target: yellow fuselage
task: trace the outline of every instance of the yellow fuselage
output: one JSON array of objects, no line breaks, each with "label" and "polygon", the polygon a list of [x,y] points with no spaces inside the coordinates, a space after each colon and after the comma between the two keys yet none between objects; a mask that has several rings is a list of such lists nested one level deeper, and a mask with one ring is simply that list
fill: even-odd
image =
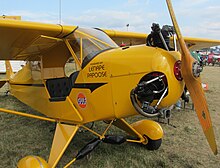
[{"label": "yellow fuselage", "polygon": [[[27,65],[10,79],[11,93],[17,98],[26,104],[49,117],[74,123],[85,123],[100,120],[107,120],[117,118],[122,118],[138,114],[132,104],[130,98],[130,91],[135,88],[143,76],[152,72],[162,72],[167,77],[168,93],[159,106],[159,108],[163,108],[168,107],[175,103],[180,97],[183,91],[184,86],[184,82],[179,81],[175,78],[173,70],[175,62],[181,57],[178,52],[170,52],[157,48],[148,47],[144,45],[140,46],[137,46],[113,49],[100,53],[95,57],[84,67],[79,72],[75,84],[70,93],[64,101],[57,101],[51,102],[49,99],[50,97],[45,86],[45,81],[41,79],[41,71],[33,71],[28,63]],[[159,100],[154,100],[153,105]]]}]

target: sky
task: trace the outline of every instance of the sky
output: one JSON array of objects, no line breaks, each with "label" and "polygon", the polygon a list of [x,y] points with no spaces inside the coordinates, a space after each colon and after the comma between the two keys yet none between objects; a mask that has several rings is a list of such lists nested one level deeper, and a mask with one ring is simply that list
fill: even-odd
[{"label": "sky", "polygon": [[[59,24],[60,22],[65,25],[75,25],[85,27],[96,27],[108,29],[114,29],[124,31],[132,31],[137,32],[150,33],[152,23],[159,23],[161,26],[166,24],[171,25],[171,22],[165,1],[166,0],[91,0],[27,0],[0,0],[0,15],[21,15],[23,20]],[[172,0],[177,19],[183,35],[186,36],[207,38],[220,40],[220,0]],[[61,8],[61,22],[59,13]],[[125,26],[129,23],[129,27]],[[61,1],[61,6],[59,5]]]}]

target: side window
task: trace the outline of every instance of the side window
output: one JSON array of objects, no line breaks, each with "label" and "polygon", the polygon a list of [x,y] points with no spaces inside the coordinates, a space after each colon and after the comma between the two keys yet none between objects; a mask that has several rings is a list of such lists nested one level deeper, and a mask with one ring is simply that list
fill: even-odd
[{"label": "side window", "polygon": [[29,62],[30,64],[31,72],[33,80],[41,80],[41,62],[39,61],[31,61]]},{"label": "side window", "polygon": [[72,57],[70,57],[66,63],[64,69],[65,75],[68,77],[73,73],[77,71],[79,71],[79,69],[80,69],[78,65]]},{"label": "side window", "polygon": [[100,53],[109,49],[115,48],[118,47],[105,33],[99,30],[95,29],[91,29],[77,28],[74,32],[67,37],[67,44],[72,56],[72,60],[70,58],[65,67],[65,72],[66,76],[68,76],[74,72],[75,72],[82,68],[82,69],[96,56]]}]

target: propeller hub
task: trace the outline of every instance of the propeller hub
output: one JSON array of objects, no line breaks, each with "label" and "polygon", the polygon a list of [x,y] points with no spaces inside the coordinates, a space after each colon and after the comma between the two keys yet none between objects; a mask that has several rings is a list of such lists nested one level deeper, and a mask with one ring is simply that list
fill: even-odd
[{"label": "propeller hub", "polygon": [[195,61],[192,66],[192,68],[193,76],[197,78],[198,76],[199,78],[201,71],[202,73],[202,67],[198,61]]}]

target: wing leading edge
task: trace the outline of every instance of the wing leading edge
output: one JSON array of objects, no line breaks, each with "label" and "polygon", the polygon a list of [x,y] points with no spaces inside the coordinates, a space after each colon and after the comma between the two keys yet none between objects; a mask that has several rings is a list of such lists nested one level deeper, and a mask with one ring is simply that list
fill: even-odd
[{"label": "wing leading edge", "polygon": [[[126,32],[111,30],[102,30],[105,32],[119,45],[123,43],[124,43],[127,45],[137,45],[144,44],[146,43],[146,39],[148,35],[149,34],[142,33]],[[203,38],[196,38],[188,37],[184,37],[184,40],[191,51],[200,50],[198,49],[213,47],[211,46],[216,46],[220,45],[220,40],[216,40]],[[172,45],[173,38],[170,38],[171,44]]]}]

